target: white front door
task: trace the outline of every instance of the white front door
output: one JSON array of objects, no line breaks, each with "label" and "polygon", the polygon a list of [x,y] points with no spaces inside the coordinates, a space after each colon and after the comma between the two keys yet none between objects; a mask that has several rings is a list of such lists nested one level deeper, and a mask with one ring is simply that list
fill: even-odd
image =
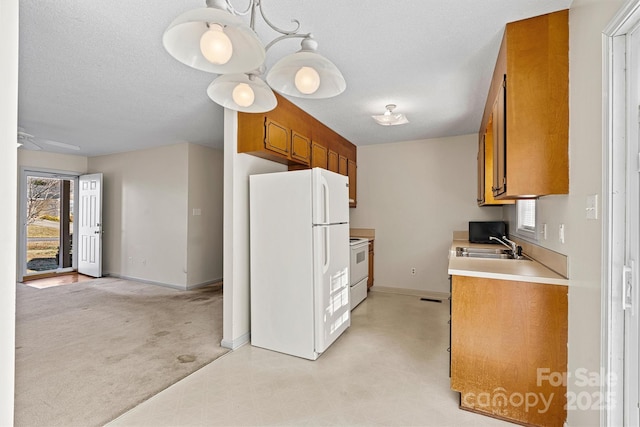
[{"label": "white front door", "polygon": [[[640,56],[640,30],[637,24],[627,37],[627,77],[629,104],[629,136],[627,144],[627,169],[626,216],[626,232],[628,239],[625,248],[625,264],[626,270],[623,276],[622,293],[624,312],[624,402],[624,425],[640,425],[640,317],[638,299],[638,275],[640,259],[640,118]],[[635,117],[635,124],[632,124]]]},{"label": "white front door", "polygon": [[78,199],[79,203],[78,210],[79,215],[78,226],[78,272],[93,277],[101,277],[102,273],[102,260],[101,256],[102,246],[102,183],[103,177],[101,173],[85,175],[79,177]]},{"label": "white front door", "polygon": [[606,140],[604,182],[605,188],[603,210],[603,251],[605,255],[603,265],[603,325],[604,329],[602,360],[603,370],[601,404],[602,413],[601,424],[605,426],[640,426],[640,305],[638,299],[640,256],[640,42],[640,0],[625,4],[605,30],[605,67],[606,79],[605,130]]}]

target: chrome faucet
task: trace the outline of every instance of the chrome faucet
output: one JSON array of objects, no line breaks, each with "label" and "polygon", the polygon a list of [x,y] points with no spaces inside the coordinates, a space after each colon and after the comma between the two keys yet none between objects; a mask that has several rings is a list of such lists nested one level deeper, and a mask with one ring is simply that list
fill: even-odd
[{"label": "chrome faucet", "polygon": [[500,243],[511,250],[514,258],[518,258],[521,257],[521,247],[519,247],[515,241],[509,240],[506,236],[502,236],[502,239],[499,238],[494,236],[489,236],[489,240],[494,240]]}]

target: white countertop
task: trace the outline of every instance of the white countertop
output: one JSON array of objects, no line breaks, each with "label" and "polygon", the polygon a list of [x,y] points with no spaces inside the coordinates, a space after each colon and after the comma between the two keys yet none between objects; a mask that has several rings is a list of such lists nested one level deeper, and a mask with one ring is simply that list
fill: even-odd
[{"label": "white countertop", "polygon": [[486,244],[478,244],[470,243],[465,240],[453,240],[449,254],[449,260],[448,273],[452,275],[476,277],[504,280],[521,281],[567,286],[569,282],[567,279],[544,266],[544,265],[534,260],[493,259],[460,257],[456,257],[456,247],[483,247],[496,248],[498,245]]}]

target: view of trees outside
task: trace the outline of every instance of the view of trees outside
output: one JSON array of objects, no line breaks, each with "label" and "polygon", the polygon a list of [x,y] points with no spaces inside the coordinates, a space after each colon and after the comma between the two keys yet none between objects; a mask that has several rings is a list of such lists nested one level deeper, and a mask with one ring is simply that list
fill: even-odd
[{"label": "view of trees outside", "polygon": [[[59,259],[60,237],[60,216],[61,184],[63,180],[56,178],[50,178],[27,176],[27,183],[27,274],[57,269],[60,263]],[[71,180],[70,204],[73,208],[73,181]],[[69,219],[71,231],[72,227],[72,215]]]}]

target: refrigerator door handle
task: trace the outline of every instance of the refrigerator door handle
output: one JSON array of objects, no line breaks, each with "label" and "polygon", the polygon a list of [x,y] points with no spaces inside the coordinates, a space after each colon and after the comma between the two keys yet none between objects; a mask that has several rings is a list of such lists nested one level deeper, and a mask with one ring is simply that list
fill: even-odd
[{"label": "refrigerator door handle", "polygon": [[320,184],[322,188],[323,208],[323,223],[331,223],[329,215],[330,210],[329,195],[329,186],[327,181],[324,176],[320,175],[319,178]]},{"label": "refrigerator door handle", "polygon": [[329,269],[330,263],[330,232],[329,227],[323,227],[323,244],[324,246],[323,250],[324,256],[325,261],[322,268],[323,274],[326,274]]}]

